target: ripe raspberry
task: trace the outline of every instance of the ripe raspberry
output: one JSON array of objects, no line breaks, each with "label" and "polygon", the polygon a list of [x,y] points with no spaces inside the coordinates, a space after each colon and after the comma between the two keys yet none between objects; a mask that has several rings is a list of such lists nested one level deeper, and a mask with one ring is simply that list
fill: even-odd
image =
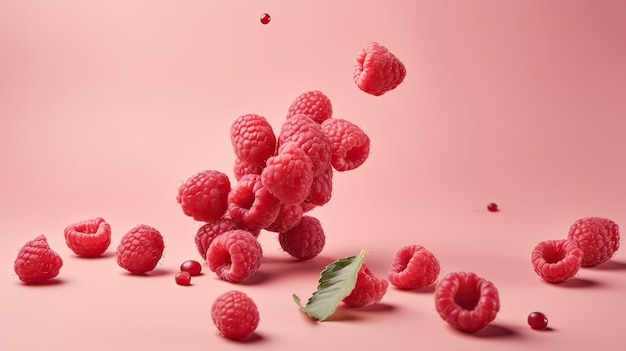
[{"label": "ripe raspberry", "polygon": [[110,245],[111,239],[111,227],[103,218],[96,218],[83,221],[67,226],[64,231],[65,241],[69,248],[77,255],[83,257],[95,257],[104,253]]},{"label": "ripe raspberry", "polygon": [[187,260],[181,264],[180,269],[181,272],[186,272],[190,274],[190,276],[196,276],[200,275],[202,270],[202,266],[198,261],[192,260]]},{"label": "ripe raspberry", "polygon": [[313,179],[312,165],[311,160],[301,148],[295,143],[289,142],[282,145],[277,155],[269,158],[267,161],[267,165],[263,170],[261,175],[262,183],[267,189],[272,194],[282,202],[290,205],[302,203],[309,196]]},{"label": "ripe raspberry", "polygon": [[280,211],[275,221],[269,226],[264,229],[269,231],[278,233],[287,231],[291,229],[297,225],[300,221],[303,214],[303,210],[301,204],[289,205],[282,203]]},{"label": "ripe raspberry", "polygon": [[432,252],[420,245],[411,245],[402,248],[397,252],[389,271],[388,278],[390,283],[396,287],[402,289],[418,289],[430,285],[435,282],[440,273],[440,265],[438,260]]},{"label": "ripe raspberry", "polygon": [[242,229],[255,230],[263,228],[268,226],[275,221],[279,213],[281,204],[279,200],[271,194],[269,190],[263,185],[260,175],[249,174],[242,177],[235,188],[231,192],[228,198],[228,214],[233,221]]},{"label": "ripe raspberry", "polygon": [[16,260],[14,262],[14,270],[20,280],[27,284],[35,284],[44,282],[54,278],[58,275],[63,265],[61,257],[54,251],[50,247],[44,235],[40,235],[28,242],[19,250]]},{"label": "ripe raspberry", "polygon": [[618,225],[610,219],[599,217],[588,217],[577,220],[571,227],[568,234],[568,239],[575,241],[584,253],[582,261],[582,267],[594,267],[611,259],[620,246],[620,238]]},{"label": "ripe raspberry", "polygon": [[330,201],[332,195],[333,175],[334,170],[332,166],[329,165],[326,170],[313,178],[313,180],[310,193],[307,199],[307,201],[314,205],[320,206],[324,205]]},{"label": "ripe raspberry", "polygon": [[231,290],[217,297],[212,306],[211,311],[211,316],[214,324],[218,330],[224,337],[236,340],[240,340],[252,335],[258,326],[259,322],[259,312],[257,306],[249,296],[242,292],[235,290]]},{"label": "ripe raspberry", "polygon": [[473,273],[461,272],[453,272],[444,277],[436,286],[435,293],[435,299],[436,309],[442,319],[451,325],[460,330],[468,332],[475,332],[485,327],[494,320],[499,310],[500,306],[498,290],[491,282],[484,279]]},{"label": "ripe raspberry", "polygon": [[406,75],[406,69],[402,62],[393,54],[388,49],[376,42],[372,42],[367,47],[363,48],[357,57],[353,77],[356,84],[361,90],[372,95],[379,96],[395,88],[402,83]]},{"label": "ripe raspberry", "polygon": [[206,254],[209,247],[211,243],[217,236],[229,231],[237,229],[242,229],[231,219],[226,217],[222,217],[222,218],[209,222],[200,227],[197,232],[194,238],[197,249],[203,260],[206,260]]},{"label": "ripe raspberry", "polygon": [[230,231],[216,237],[212,242],[207,252],[207,262],[211,271],[215,272],[221,279],[234,283],[242,282],[252,276],[259,268],[263,254],[261,245],[257,240],[250,232],[241,229]]},{"label": "ripe raspberry", "polygon": [[314,176],[323,172],[330,165],[332,153],[331,152],[331,143],[327,135],[325,134],[320,125],[306,115],[300,114],[292,116],[283,123],[278,139],[279,147],[279,152],[282,145],[288,142],[294,142],[310,157],[312,164],[312,171]]},{"label": "ripe raspberry", "polygon": [[116,259],[119,266],[134,274],[144,274],[154,269],[161,258],[164,250],[164,242],[161,233],[156,229],[145,224],[141,224],[131,229],[122,237],[119,245],[116,251]]},{"label": "ripe raspberry", "polygon": [[338,171],[346,171],[354,169],[360,166],[365,162],[369,155],[370,149],[370,140],[363,130],[354,124],[344,119],[336,118],[330,118],[322,123],[321,126],[324,132],[330,138],[332,152],[331,165]]},{"label": "ripe raspberry", "polygon": [[283,250],[298,260],[306,260],[314,258],[322,251],[325,244],[325,235],[320,222],[317,218],[309,216],[303,216],[299,224],[288,231],[279,233],[279,243]]},{"label": "ripe raspberry", "polygon": [[317,123],[320,124],[325,120],[331,117],[333,111],[331,102],[329,98],[319,90],[304,92],[296,98],[291,105],[288,111],[287,118],[290,118],[296,115],[303,114],[308,116]]},{"label": "ripe raspberry", "polygon": [[227,175],[219,171],[213,170],[205,170],[191,177],[184,182],[179,189],[177,197],[177,201],[182,207],[184,214],[193,218],[198,221],[207,222],[217,219],[223,216],[227,209],[228,195],[231,189],[230,181]]},{"label": "ripe raspberry", "polygon": [[310,201],[306,200],[300,204],[303,210],[303,213],[306,213],[318,207],[317,205],[311,203]]},{"label": "ripe raspberry", "polygon": [[387,280],[376,277],[365,264],[362,264],[357,276],[357,281],[355,286],[351,293],[342,300],[348,307],[365,307],[373,305],[381,301],[387,290],[388,284]]},{"label": "ripe raspberry", "polygon": [[260,165],[255,164],[247,161],[236,158],[234,163],[233,170],[236,180],[239,181],[244,175],[249,174],[255,174],[260,175],[265,165],[266,164]]},{"label": "ripe raspberry", "polygon": [[532,252],[531,257],[532,264],[536,273],[548,282],[555,283],[566,281],[574,277],[580,268],[584,253],[573,240],[549,240],[538,243]]},{"label": "ripe raspberry", "polygon": [[239,117],[232,123],[230,131],[231,141],[236,157],[247,162],[258,165],[262,165],[268,158],[274,154],[276,147],[276,137],[270,124],[264,117],[254,114],[247,114]]},{"label": "ripe raspberry", "polygon": [[175,274],[175,282],[179,285],[186,286],[190,285],[191,281],[191,275],[189,272],[185,271],[180,271]]}]

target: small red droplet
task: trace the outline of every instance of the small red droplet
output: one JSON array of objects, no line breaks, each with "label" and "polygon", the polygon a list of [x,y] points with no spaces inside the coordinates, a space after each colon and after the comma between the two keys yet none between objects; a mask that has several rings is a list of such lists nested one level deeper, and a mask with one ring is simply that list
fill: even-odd
[{"label": "small red droplet", "polygon": [[528,319],[528,323],[531,328],[537,330],[543,330],[547,328],[548,320],[546,316],[543,313],[539,312],[533,312],[529,314]]},{"label": "small red droplet", "polygon": [[191,278],[191,274],[189,272],[185,271],[181,271],[177,273],[176,272],[175,279],[176,283],[179,285],[187,286],[190,285]]},{"label": "small red droplet", "polygon": [[492,212],[496,212],[499,211],[497,204],[493,203],[489,203],[487,207],[488,211]]},{"label": "small red droplet", "polygon": [[180,270],[183,271],[189,272],[191,276],[195,276],[200,275],[202,268],[201,264],[197,261],[193,260],[190,260],[183,262],[180,267]]},{"label": "small red droplet", "polygon": [[261,23],[264,24],[268,24],[270,22],[271,18],[269,14],[265,13],[263,13],[260,18]]}]

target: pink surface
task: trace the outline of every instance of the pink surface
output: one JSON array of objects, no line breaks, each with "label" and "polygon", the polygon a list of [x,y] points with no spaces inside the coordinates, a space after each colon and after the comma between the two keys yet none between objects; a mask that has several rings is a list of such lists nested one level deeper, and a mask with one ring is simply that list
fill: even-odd
[{"label": "pink surface", "polygon": [[[545,349],[622,349],[626,282],[626,250],[618,251],[612,261],[594,269],[582,269],[574,280],[558,286],[542,282],[531,269],[530,252],[539,240],[564,238],[570,225],[581,216],[605,216],[626,227],[626,168],[624,164],[626,118],[626,3],[621,1],[194,1],[9,1],[0,1],[0,261],[0,350],[68,349],[218,350],[241,349],[336,349],[337,342],[352,348],[492,350]],[[231,120],[244,113],[261,113],[278,129],[292,100],[303,91],[321,89],[332,99],[335,115],[359,124],[372,138],[371,156],[361,168],[336,175],[332,201],[310,213],[321,220],[328,238],[323,253],[309,262],[293,262],[282,252],[274,234],[265,232],[259,237],[266,255],[258,274],[245,284],[226,283],[207,270],[187,288],[174,284],[174,275],[182,261],[199,258],[192,239],[200,224],[183,215],[175,200],[179,184],[199,170],[216,169],[232,174],[233,154],[228,135]],[[340,308],[330,322],[312,323],[298,310],[290,294],[306,298],[315,290],[319,273],[331,261],[368,249],[367,267],[384,277],[397,249],[408,244],[423,244],[439,257],[443,272],[472,271],[496,284],[503,305],[493,325],[472,336],[448,328],[435,312],[432,288],[409,292],[390,288],[379,306],[364,310]],[[351,79],[355,55],[371,41],[379,41],[405,63],[407,80],[395,90],[378,98],[359,91]],[[257,302],[262,319],[254,339],[244,345],[221,338],[210,321],[210,307],[216,296],[230,289],[243,290]],[[130,276],[116,265],[113,252],[123,233],[141,223],[157,227],[165,237],[166,253],[155,271],[145,277]],[[35,287],[21,285],[12,268],[19,247],[41,233],[66,262],[55,284]],[[113,228],[113,243],[103,259],[78,259],[63,242],[63,229],[71,223],[99,216],[105,218]],[[531,331],[525,317],[535,309],[548,315],[551,331]],[[502,212],[487,212],[488,202],[497,202]],[[266,11],[272,22],[263,26],[258,19]]]}]

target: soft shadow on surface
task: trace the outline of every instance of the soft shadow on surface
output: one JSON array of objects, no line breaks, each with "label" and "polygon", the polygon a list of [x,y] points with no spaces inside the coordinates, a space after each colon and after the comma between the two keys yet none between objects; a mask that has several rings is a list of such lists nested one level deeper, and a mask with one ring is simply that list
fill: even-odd
[{"label": "soft shadow on surface", "polygon": [[431,294],[435,292],[435,284],[431,284],[431,285],[422,288],[416,289],[400,289],[396,288],[396,290],[406,292],[420,294]]},{"label": "soft shadow on surface", "polygon": [[224,338],[233,343],[238,344],[259,343],[266,341],[266,338],[261,334],[255,331],[254,333],[243,339],[239,340],[235,340],[226,338],[220,335],[220,337]]},{"label": "soft shadow on surface", "polygon": [[263,271],[272,277],[282,277],[290,275],[300,275],[308,273],[318,275],[330,264],[336,260],[334,259],[323,256],[318,256],[309,260],[299,261],[292,258],[281,258],[271,257],[263,259],[259,271]]},{"label": "soft shadow on surface", "polygon": [[463,331],[451,326],[449,327],[456,332],[470,337],[487,338],[508,338],[519,337],[520,335],[512,329],[503,325],[495,324],[489,324],[484,328],[478,331],[472,333]]},{"label": "soft shadow on surface", "polygon": [[355,321],[361,319],[357,314],[353,313],[352,308],[348,308],[345,306],[339,305],[333,314],[327,318],[324,322],[332,322],[351,321]]},{"label": "soft shadow on surface", "polygon": [[255,285],[262,284],[266,282],[271,279],[271,274],[268,273],[260,269],[259,268],[252,276],[245,280],[241,282],[240,282],[236,284],[245,285]]},{"label": "soft shadow on surface", "polygon": [[123,274],[127,276],[138,277],[153,277],[170,275],[174,276],[175,272],[172,270],[164,268],[155,268],[155,269],[149,272],[142,274],[136,274],[126,271]]},{"label": "soft shadow on surface", "polygon": [[583,269],[604,270],[626,270],[626,262],[611,260],[594,267],[583,267]]},{"label": "soft shadow on surface", "polygon": [[64,284],[67,282],[63,279],[55,278],[41,282],[35,283],[26,283],[19,281],[19,284],[24,286],[31,287],[48,287],[59,286]]},{"label": "soft shadow on surface", "polygon": [[116,256],[114,252],[106,252],[98,256],[90,257],[84,257],[76,255],[70,256],[73,258],[71,259],[90,261],[92,260],[95,261],[112,258]]},{"label": "soft shadow on surface", "polygon": [[577,278],[573,278],[569,280],[561,283],[552,283],[546,282],[546,284],[557,287],[568,288],[590,288],[602,286],[599,282],[587,279]]}]

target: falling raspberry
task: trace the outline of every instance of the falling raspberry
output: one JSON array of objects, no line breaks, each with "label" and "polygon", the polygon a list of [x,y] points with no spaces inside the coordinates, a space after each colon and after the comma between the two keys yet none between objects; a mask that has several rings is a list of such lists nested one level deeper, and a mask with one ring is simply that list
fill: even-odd
[{"label": "falling raspberry", "polygon": [[201,274],[202,267],[200,263],[198,261],[192,260],[188,260],[184,262],[183,262],[180,267],[180,271],[184,272],[188,272],[191,276],[197,276]]},{"label": "falling raspberry", "polygon": [[264,24],[268,24],[270,22],[271,18],[269,14],[265,13],[263,13],[260,18],[261,23]]},{"label": "falling raspberry", "polygon": [[498,205],[495,203],[489,203],[487,206],[488,211],[493,212],[498,212],[499,210]]},{"label": "falling raspberry", "polygon": [[537,330],[543,330],[547,328],[548,320],[544,313],[538,312],[533,312],[529,314],[528,319],[528,323],[531,328]]}]

